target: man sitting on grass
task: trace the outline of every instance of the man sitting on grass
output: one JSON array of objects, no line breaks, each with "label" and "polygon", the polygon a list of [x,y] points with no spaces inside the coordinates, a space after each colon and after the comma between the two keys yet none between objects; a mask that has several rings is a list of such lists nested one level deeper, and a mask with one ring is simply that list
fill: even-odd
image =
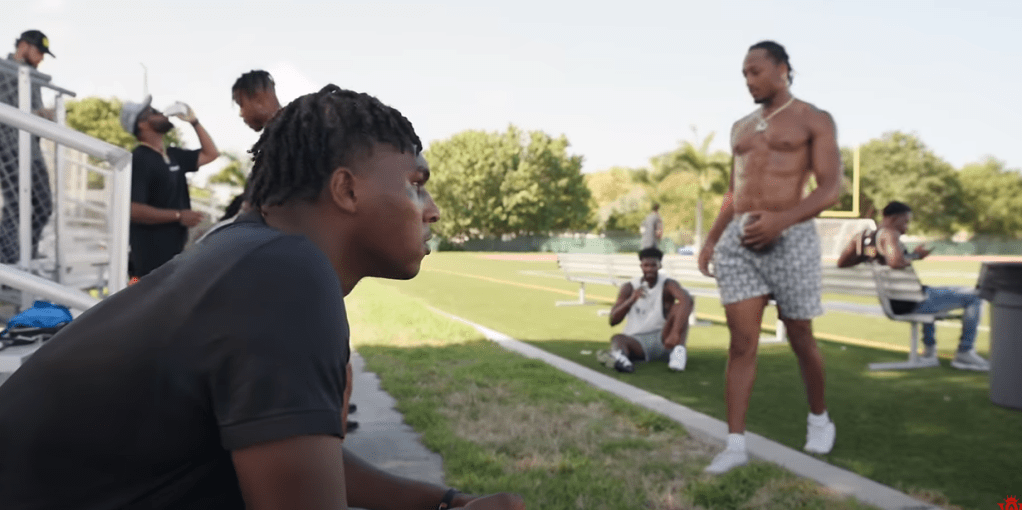
[{"label": "man sitting on grass", "polygon": [[684,371],[687,361],[686,344],[688,328],[688,318],[693,309],[694,302],[690,294],[676,281],[659,275],[663,253],[653,246],[639,252],[640,267],[644,275],[621,286],[617,300],[610,313],[610,325],[614,326],[627,319],[623,332],[612,337],[610,352],[601,351],[597,358],[606,365],[624,373],[634,372],[634,361],[650,361],[663,358],[667,354],[669,369],[676,371]]},{"label": "man sitting on grass", "polygon": [[5,508],[277,509],[337,510],[352,506],[374,510],[444,508],[523,510],[521,499],[508,493],[476,498],[442,487],[388,475],[342,450],[344,415],[350,394],[349,331],[343,298],[365,277],[409,279],[418,274],[432,225],[440,213],[425,187],[430,175],[415,163],[422,144],[404,115],[373,97],[331,86],[295,100],[269,123],[255,146],[250,191],[252,210],[131,286],[95,305],[46,343],[0,387],[0,500]]},{"label": "man sitting on grass", "polygon": [[[891,201],[883,210],[883,220],[879,229],[864,231],[853,237],[838,259],[838,267],[851,267],[863,262],[875,261],[895,269],[911,268],[911,261],[925,259],[931,252],[919,244],[910,254],[900,239],[907,231],[912,218],[911,208],[902,202]],[[892,310],[895,314],[908,314],[912,313],[931,314],[960,309],[965,310],[962,319],[962,331],[957,352],[951,363],[952,367],[960,370],[989,371],[989,362],[974,351],[974,345],[981,314],[982,300],[974,290],[949,287],[937,287],[923,286],[926,300],[920,302],[891,300]],[[933,366],[939,366],[936,350],[935,323],[924,323],[922,327],[924,350],[920,361]]]}]

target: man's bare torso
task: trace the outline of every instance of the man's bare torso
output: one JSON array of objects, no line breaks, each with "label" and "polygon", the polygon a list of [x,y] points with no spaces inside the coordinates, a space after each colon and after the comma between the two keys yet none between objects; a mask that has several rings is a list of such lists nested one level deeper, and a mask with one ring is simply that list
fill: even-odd
[{"label": "man's bare torso", "polygon": [[809,104],[797,100],[770,120],[766,131],[757,131],[756,126],[761,118],[756,111],[737,121],[733,127],[731,141],[734,158],[734,210],[736,214],[759,210],[779,212],[793,209],[802,199],[806,183],[813,170],[811,154],[813,139],[811,125],[825,114]]}]

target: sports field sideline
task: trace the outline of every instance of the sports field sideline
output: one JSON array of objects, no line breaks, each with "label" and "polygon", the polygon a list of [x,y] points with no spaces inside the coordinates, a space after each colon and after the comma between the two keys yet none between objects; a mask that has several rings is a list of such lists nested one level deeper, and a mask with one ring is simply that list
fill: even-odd
[{"label": "sports field sideline", "polygon": [[[946,359],[955,349],[960,328],[953,322],[937,328],[938,346],[944,358],[942,368],[902,372],[870,372],[865,367],[870,362],[903,360],[909,341],[908,325],[871,315],[831,312],[814,322],[828,370],[828,404],[838,426],[838,445],[824,460],[899,489],[939,493],[962,508],[978,508],[1018,488],[1014,468],[1022,454],[1022,446],[1017,439],[1022,431],[1022,414],[990,404],[988,374],[951,370]],[[612,286],[587,285],[587,296],[607,305],[556,307],[553,302],[577,296],[578,285],[562,279],[553,254],[441,252],[427,257],[418,278],[403,282],[380,281],[437,309],[465,318],[587,366],[597,367],[594,350],[606,348],[609,337],[617,331],[595,312],[608,307],[617,292]],[[724,417],[723,372],[726,361],[727,329],[719,324],[694,327],[689,335],[690,359],[685,373],[670,373],[662,363],[641,367],[633,374],[606,373],[716,418]],[[758,378],[749,412],[749,429],[798,450],[804,442],[806,403],[794,357],[785,344],[764,344],[760,349]],[[916,263],[924,284],[973,286],[981,264],[978,260],[929,260]],[[697,298],[697,313],[702,317],[723,318],[723,309],[714,298]],[[985,307],[976,347],[985,356],[989,350],[989,305]],[[876,299],[826,295],[825,299],[876,305]],[[769,308],[763,325],[772,327],[776,316]]]}]

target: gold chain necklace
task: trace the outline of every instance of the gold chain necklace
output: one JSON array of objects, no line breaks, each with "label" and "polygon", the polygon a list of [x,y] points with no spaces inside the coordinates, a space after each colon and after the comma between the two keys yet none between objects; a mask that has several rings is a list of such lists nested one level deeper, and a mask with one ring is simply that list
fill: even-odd
[{"label": "gold chain necklace", "polygon": [[793,95],[785,104],[776,110],[766,117],[762,117],[762,108],[757,114],[759,117],[759,121],[754,129],[758,132],[765,131],[768,127],[768,121],[789,106],[796,99]]},{"label": "gold chain necklace", "polygon": [[155,151],[161,155],[165,163],[170,164],[170,160],[168,155],[164,151],[159,149],[148,143],[144,142],[139,142],[143,145]]}]

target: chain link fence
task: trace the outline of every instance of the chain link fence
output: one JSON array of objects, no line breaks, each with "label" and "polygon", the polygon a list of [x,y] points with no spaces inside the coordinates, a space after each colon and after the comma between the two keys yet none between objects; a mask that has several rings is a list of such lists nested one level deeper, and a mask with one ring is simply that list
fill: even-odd
[{"label": "chain link fence", "polygon": [[[48,165],[41,151],[39,137],[23,135],[15,127],[0,124],[0,196],[2,203],[0,210],[0,264],[17,264],[21,262],[19,225],[22,212],[27,212],[30,218],[28,224],[30,247],[29,258],[39,258],[38,247],[44,232],[53,215],[53,199],[52,158]],[[0,65],[0,101],[13,107],[34,112],[43,112],[41,80],[29,70],[24,77],[19,77],[19,67],[5,59]],[[20,170],[22,158],[28,158],[29,174],[27,193],[20,192]],[[27,208],[21,206],[21,197],[25,193],[29,198]],[[27,81],[27,90],[23,86]]]}]

